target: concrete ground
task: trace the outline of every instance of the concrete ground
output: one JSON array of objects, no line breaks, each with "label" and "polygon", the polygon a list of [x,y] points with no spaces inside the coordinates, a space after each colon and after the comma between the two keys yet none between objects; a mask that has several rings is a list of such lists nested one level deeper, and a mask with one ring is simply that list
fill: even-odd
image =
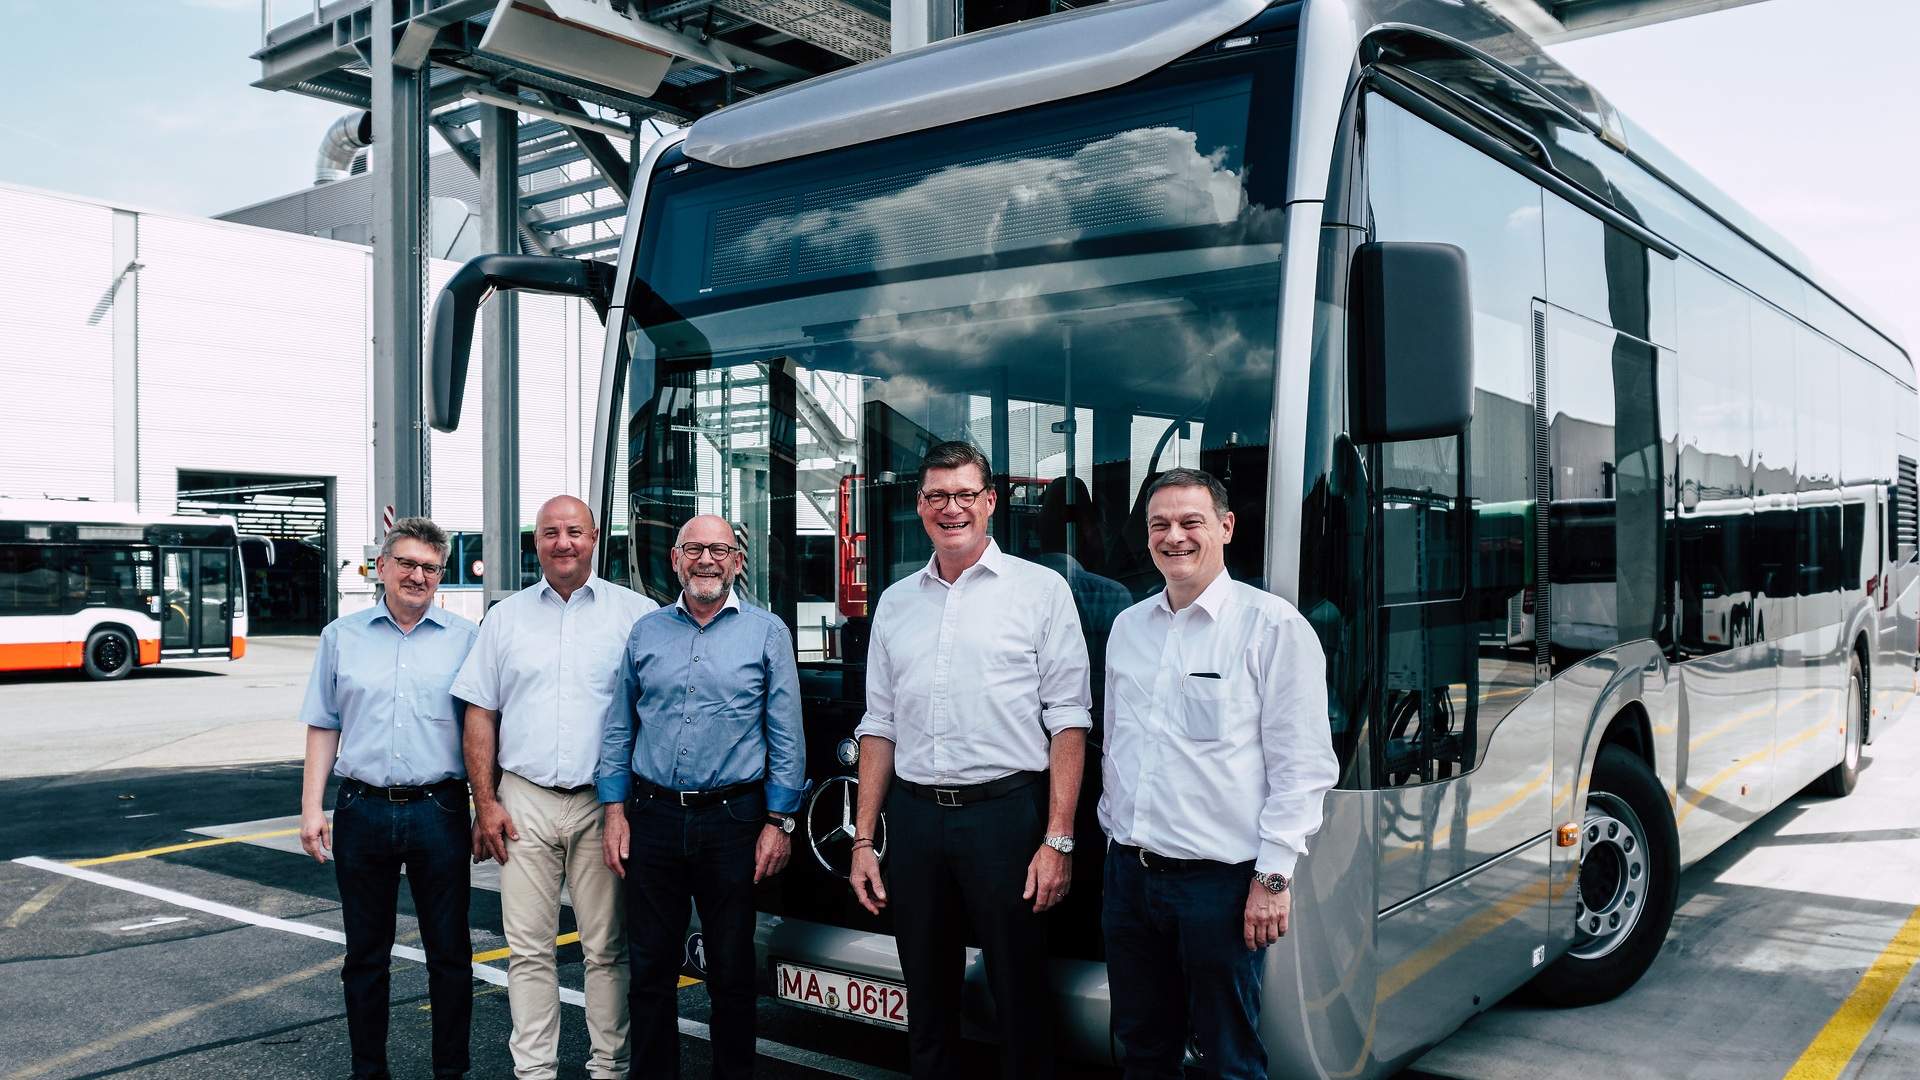
[{"label": "concrete ground", "polygon": [[[286,830],[299,801],[301,728],[295,721],[315,638],[255,639],[242,662],[145,670],[120,683],[100,684],[66,674],[0,675],[0,1018],[0,1080],[121,1076],[151,1079],[346,1076],[347,1050],[339,990],[338,899],[331,870],[302,856]],[[1662,958],[1636,988],[1615,1002],[1582,1010],[1552,1010],[1522,992],[1482,1014],[1400,1077],[1475,1080],[1666,1077],[1879,1080],[1920,1075],[1920,995],[1909,973],[1920,946],[1920,806],[1905,790],[1920,764],[1920,723],[1887,729],[1869,750],[1859,790],[1847,800],[1795,798],[1684,875],[1679,913]],[[903,1034],[761,1003],[759,1075],[780,1080],[829,1074],[865,1080],[899,1080],[907,1066]],[[404,949],[417,941],[405,890],[393,986],[391,1053],[397,1078],[429,1073],[424,969]],[[507,1006],[496,975],[475,979],[474,1076],[510,1076]],[[477,868],[471,916],[473,951],[483,955],[504,946],[492,866]],[[683,1068],[690,1077],[707,1073],[705,987],[696,983],[681,990]],[[563,1009],[562,1077],[580,1077],[587,1046],[580,1009]],[[107,878],[87,881],[17,860],[28,856],[63,864],[185,844],[203,845],[84,867]],[[581,988],[580,951],[562,947],[562,987]],[[992,1049],[969,1044],[967,1074],[993,1075]],[[1115,1071],[1063,1063],[1062,1080],[1113,1078]],[[1809,1046],[1840,1055],[1808,1063]]]}]

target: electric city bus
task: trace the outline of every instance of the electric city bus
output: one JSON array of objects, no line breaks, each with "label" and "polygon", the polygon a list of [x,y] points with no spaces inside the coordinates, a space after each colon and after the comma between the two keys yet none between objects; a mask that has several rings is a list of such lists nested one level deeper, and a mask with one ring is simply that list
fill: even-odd
[{"label": "electric city bus", "polygon": [[144,664],[240,659],[245,654],[247,631],[243,566],[234,518],[223,516],[142,516],[132,506],[53,500],[0,499],[0,671],[79,668],[95,680],[117,680]]},{"label": "electric city bus", "polygon": [[[1524,983],[1563,1005],[1601,1001],[1627,990],[1653,963],[1672,918],[1679,872],[1802,789],[1851,791],[1865,740],[1904,711],[1916,688],[1916,380],[1908,354],[1788,247],[1492,12],[1456,0],[1120,0],[944,41],[731,105],[652,145],[640,161],[618,266],[510,255],[475,259],[441,293],[433,322],[434,422],[455,424],[475,306],[487,286],[588,295],[606,318],[595,508],[628,531],[628,581],[664,603],[678,592],[667,558],[678,525],[697,512],[726,516],[749,553],[740,589],[796,628],[812,784],[792,866],[760,894],[763,989],[790,1004],[896,1027],[910,1014],[887,916],[866,914],[846,887],[867,639],[880,591],[926,564],[931,550],[915,511],[917,460],[936,441],[965,438],[989,453],[1001,489],[996,534],[1069,577],[1094,657],[1098,717],[1105,633],[1116,610],[1159,589],[1144,530],[1143,486],[1167,467],[1197,464],[1225,482],[1236,519],[1229,572],[1295,603],[1324,645],[1340,779],[1294,886],[1294,932],[1267,950],[1261,1025],[1274,1076],[1388,1076]],[[1096,888],[1082,887],[1048,917],[1063,1053],[1114,1060]],[[1077,882],[1100,882],[1099,770],[1090,763],[1078,821]],[[984,1038],[992,1006],[976,957],[965,1019]]]}]

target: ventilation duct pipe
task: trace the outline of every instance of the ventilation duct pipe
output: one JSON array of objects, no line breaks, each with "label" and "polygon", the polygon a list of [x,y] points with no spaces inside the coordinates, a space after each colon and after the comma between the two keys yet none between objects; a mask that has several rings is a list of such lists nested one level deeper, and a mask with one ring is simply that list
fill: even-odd
[{"label": "ventilation duct pipe", "polygon": [[356,153],[373,142],[371,111],[358,111],[341,116],[327,129],[321,141],[316,162],[316,186],[347,179]]}]

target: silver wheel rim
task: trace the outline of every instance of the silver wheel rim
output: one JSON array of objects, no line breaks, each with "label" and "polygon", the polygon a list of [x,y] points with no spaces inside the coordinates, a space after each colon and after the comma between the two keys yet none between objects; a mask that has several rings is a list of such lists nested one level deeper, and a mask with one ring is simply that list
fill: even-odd
[{"label": "silver wheel rim", "polygon": [[1863,711],[1861,705],[1860,680],[1857,676],[1849,676],[1846,721],[1849,725],[1845,740],[1845,759],[1846,771],[1850,773],[1857,772],[1861,755],[1861,734],[1863,722]]},{"label": "silver wheel rim", "polygon": [[1590,793],[1582,837],[1581,869],[1575,897],[1576,935],[1571,954],[1578,959],[1591,960],[1609,955],[1629,937],[1644,909],[1650,874],[1645,829],[1632,809],[1621,798],[1605,792]]}]

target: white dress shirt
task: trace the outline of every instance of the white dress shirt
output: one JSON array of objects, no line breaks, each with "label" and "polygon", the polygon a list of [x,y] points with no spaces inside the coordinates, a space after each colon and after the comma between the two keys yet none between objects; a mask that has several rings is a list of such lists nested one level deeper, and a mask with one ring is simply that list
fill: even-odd
[{"label": "white dress shirt", "polygon": [[1286,600],[1234,580],[1224,570],[1194,602],[1175,613],[1162,592],[1130,607],[1116,620],[1108,643],[1106,694],[1107,717],[1099,823],[1114,841],[1170,857],[1236,864],[1254,860],[1256,872],[1291,875],[1307,838],[1321,826],[1324,796],[1339,776],[1330,736],[1323,651],[1310,625]]},{"label": "white dress shirt", "polygon": [[1048,769],[1051,736],[1065,729],[1091,727],[1087,648],[1068,583],[1057,572],[1003,553],[992,539],[980,559],[949,584],[940,577],[936,562],[888,587],[880,598],[871,631],[866,682],[867,710],[854,735],[878,735],[895,743],[895,773],[907,782],[961,786],[989,782],[1021,771],[1036,772]]},{"label": "white dress shirt", "polygon": [[652,599],[593,575],[564,602],[545,579],[502,600],[486,613],[479,630],[479,637],[453,685],[452,695],[479,707],[500,712],[498,765],[539,786],[573,788],[593,783],[607,715],[620,681],[624,652],[636,620],[659,607]]}]

